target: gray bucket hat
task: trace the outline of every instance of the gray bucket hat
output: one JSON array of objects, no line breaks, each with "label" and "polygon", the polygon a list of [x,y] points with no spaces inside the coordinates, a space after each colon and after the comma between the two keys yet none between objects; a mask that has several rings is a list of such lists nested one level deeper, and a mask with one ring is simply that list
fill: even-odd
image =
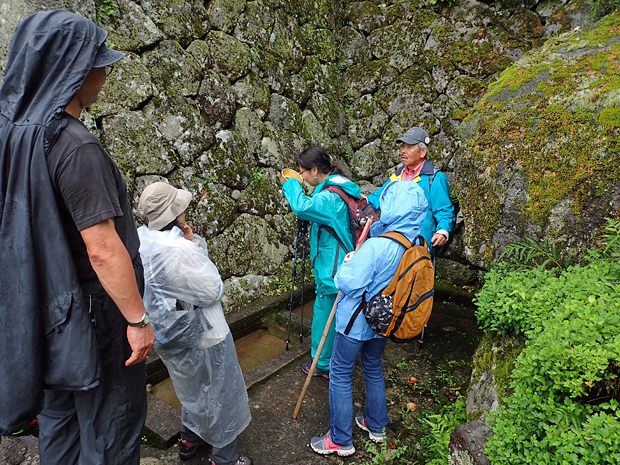
[{"label": "gray bucket hat", "polygon": [[91,68],[101,68],[112,65],[120,60],[125,57],[125,53],[112,49],[108,48],[104,43],[99,48],[93,64]]},{"label": "gray bucket hat", "polygon": [[427,132],[423,129],[419,127],[412,127],[404,134],[399,137],[395,142],[400,143],[405,143],[411,145],[413,145],[421,142],[428,146],[430,143],[430,138]]},{"label": "gray bucket hat", "polygon": [[166,226],[182,213],[183,213],[191,201],[192,195],[189,191],[178,189],[164,182],[156,182],[146,187],[141,194],[138,204],[138,212],[146,219],[149,229],[154,230],[159,230]]}]

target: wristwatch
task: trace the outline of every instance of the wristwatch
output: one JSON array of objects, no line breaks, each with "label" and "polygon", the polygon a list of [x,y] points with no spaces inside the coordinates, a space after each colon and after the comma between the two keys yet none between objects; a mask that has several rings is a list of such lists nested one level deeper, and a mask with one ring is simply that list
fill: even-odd
[{"label": "wristwatch", "polygon": [[143,327],[149,324],[150,320],[147,312],[145,312],[141,320],[137,322],[128,322],[128,325],[132,327]]}]

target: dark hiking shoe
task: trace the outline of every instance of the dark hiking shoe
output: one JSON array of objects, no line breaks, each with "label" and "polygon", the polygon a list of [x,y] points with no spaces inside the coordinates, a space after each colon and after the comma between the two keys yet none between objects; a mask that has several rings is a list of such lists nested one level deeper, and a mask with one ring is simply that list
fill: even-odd
[{"label": "dark hiking shoe", "polygon": [[[329,370],[321,370],[317,368],[316,367],[312,376],[315,377],[321,377],[327,379],[329,379]],[[303,373],[307,375],[309,372],[312,365],[312,361],[310,360],[306,360],[308,361],[302,362],[300,366]]]},{"label": "dark hiking shoe", "polygon": [[179,439],[179,456],[181,460],[188,460],[195,456],[197,452],[200,447],[207,443],[204,441],[193,442],[193,443],[183,439]]},{"label": "dark hiking shoe", "polygon": [[[252,459],[248,457],[240,456],[235,463],[235,465],[253,465],[253,459]],[[211,457],[208,460],[208,464],[211,465],[217,465],[213,460]]]}]

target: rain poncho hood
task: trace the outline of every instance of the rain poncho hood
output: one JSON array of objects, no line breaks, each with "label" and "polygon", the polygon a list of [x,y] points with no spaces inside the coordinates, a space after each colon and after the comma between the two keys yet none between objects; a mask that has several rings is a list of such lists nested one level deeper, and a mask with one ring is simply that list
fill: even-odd
[{"label": "rain poncho hood", "polygon": [[[343,334],[353,314],[361,302],[363,293],[366,292],[367,299],[382,291],[389,283],[394,275],[405,249],[399,244],[387,238],[375,237],[381,234],[394,231],[402,233],[411,241],[419,235],[428,210],[428,205],[422,188],[416,182],[401,182],[393,181],[386,186],[380,198],[382,212],[380,221],[372,224],[370,230],[371,238],[367,240],[353,257],[341,266],[336,275],[335,282],[342,295],[339,301],[336,314],[336,331]],[[364,315],[360,312],[347,336],[359,340],[368,340],[379,336],[367,324]]]},{"label": "rain poncho hood", "polygon": [[316,186],[310,197],[303,193],[302,185],[296,179],[290,179],[284,183],[283,190],[292,210],[299,219],[311,222],[309,238],[314,275],[318,294],[336,294],[337,290],[334,284],[333,277],[337,268],[341,263],[347,252],[340,247],[337,240],[325,230],[320,230],[320,225],[326,225],[332,227],[339,238],[350,251],[354,249],[352,236],[349,225],[349,217],[348,208],[344,201],[337,194],[325,190],[331,185],[336,185],[358,200],[361,195],[359,186],[341,175],[331,175],[322,183]]},{"label": "rain poncho hood", "polygon": [[214,447],[223,447],[231,442],[245,429],[251,419],[244,379],[237,358],[234,342],[225,318],[220,301],[223,291],[223,283],[217,269],[209,258],[206,241],[194,234],[195,242],[187,240],[179,228],[175,227],[168,231],[152,231],[145,225],[138,229],[146,283],[144,301],[156,335],[155,349],[168,369],[177,396],[182,404],[182,423]]},{"label": "rain poncho hood", "polygon": [[[449,196],[449,184],[447,178],[444,173],[434,167],[430,161],[426,159],[418,177],[413,181],[408,182],[416,182],[423,190],[429,206],[429,213],[422,225],[421,234],[427,243],[429,250],[432,250],[431,238],[437,231],[442,230],[451,233],[454,219],[454,208]],[[382,187],[368,196],[368,202],[376,209],[380,208],[380,198],[385,188],[392,182],[401,180],[404,167],[400,167]],[[431,177],[433,177],[433,183],[429,182]]]},{"label": "rain poncho hood", "polygon": [[13,37],[0,91],[0,269],[0,374],[0,435],[21,429],[39,412],[42,405],[44,387],[75,390],[89,389],[99,384],[99,366],[94,335],[58,210],[46,162],[46,154],[67,122],[62,116],[64,109],[79,89],[92,66],[98,50],[108,33],[87,19],[63,10],[35,13],[19,24]]}]

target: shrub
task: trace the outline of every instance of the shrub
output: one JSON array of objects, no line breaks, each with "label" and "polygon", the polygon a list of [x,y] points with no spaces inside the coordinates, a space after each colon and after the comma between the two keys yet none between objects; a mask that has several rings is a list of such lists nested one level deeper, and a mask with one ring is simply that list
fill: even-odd
[{"label": "shrub", "polygon": [[483,329],[500,333],[522,332],[526,337],[526,347],[515,362],[511,386],[513,393],[499,410],[490,415],[494,434],[488,441],[487,453],[493,464],[572,463],[583,464],[620,463],[620,402],[620,263],[618,259],[620,240],[620,222],[608,219],[604,246],[587,254],[585,264],[569,267],[564,270],[549,270],[541,266],[525,271],[501,269],[490,272],[483,288],[477,297],[479,323]]}]

